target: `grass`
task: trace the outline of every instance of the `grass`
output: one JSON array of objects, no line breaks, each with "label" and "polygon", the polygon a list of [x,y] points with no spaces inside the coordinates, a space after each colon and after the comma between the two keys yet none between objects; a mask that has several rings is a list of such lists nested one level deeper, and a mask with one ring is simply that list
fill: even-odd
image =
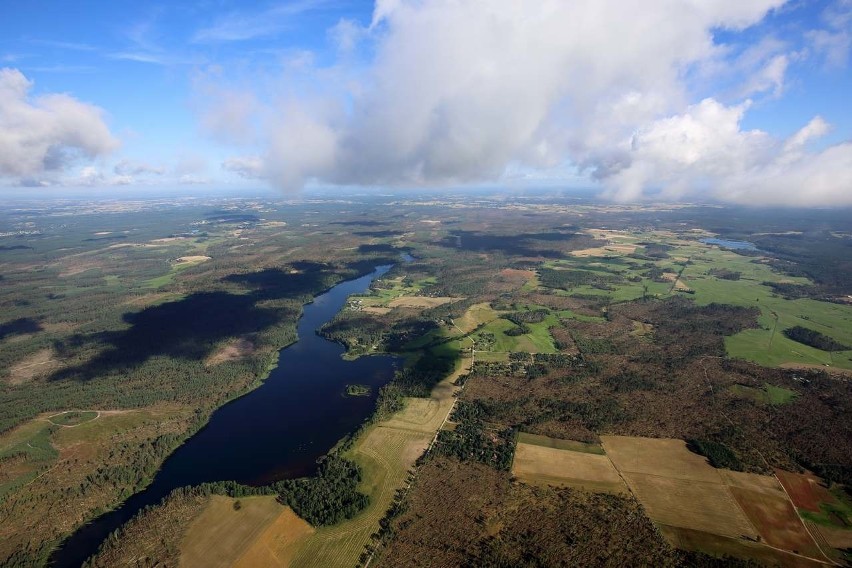
[{"label": "grass", "polygon": [[98,413],[94,411],[70,411],[51,416],[47,419],[52,423],[61,426],[75,426],[93,420],[98,417]]},{"label": "grass", "polygon": [[[555,353],[557,350],[549,330],[552,327],[560,325],[558,316],[551,313],[541,322],[526,324],[529,329],[528,333],[515,336],[506,335],[505,332],[517,327],[512,321],[498,317],[502,313],[489,308],[490,313],[481,308],[477,317],[483,319],[484,323],[470,336],[477,345],[477,352],[502,352]],[[535,306],[526,306],[521,308],[521,311],[535,309]],[[493,339],[487,336],[486,334],[493,334]]]},{"label": "grass", "polygon": [[794,391],[768,384],[766,384],[761,388],[756,388],[743,385],[733,385],[730,390],[739,397],[750,399],[760,404],[771,405],[781,405],[789,403],[796,399],[799,395]]},{"label": "grass", "polygon": [[54,447],[51,440],[51,434],[57,427],[41,420],[32,420],[0,437],[0,463],[2,474],[0,478],[0,499],[9,492],[33,480],[39,473],[52,465],[58,456],[58,452]]},{"label": "grass", "polygon": [[387,307],[392,301],[401,297],[416,296],[423,288],[436,282],[435,277],[424,278],[405,285],[405,277],[401,276],[394,278],[380,279],[373,286],[368,293],[353,295],[349,297],[350,302],[360,301],[363,306],[382,307]]},{"label": "grass", "polygon": [[822,526],[846,528],[852,526],[852,504],[842,490],[834,489],[831,492],[835,499],[833,503],[820,502],[820,512],[818,513],[802,509],[798,509],[802,517],[814,523]]}]

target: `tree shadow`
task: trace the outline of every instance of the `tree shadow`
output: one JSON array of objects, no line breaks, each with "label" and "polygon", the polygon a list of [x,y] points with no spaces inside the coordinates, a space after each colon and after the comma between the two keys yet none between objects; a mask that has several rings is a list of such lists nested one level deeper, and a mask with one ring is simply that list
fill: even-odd
[{"label": "tree shadow", "polygon": [[125,314],[123,320],[131,325],[126,330],[104,332],[86,336],[76,336],[56,347],[60,353],[85,344],[106,345],[106,349],[86,363],[58,371],[51,376],[51,380],[71,379],[88,380],[97,376],[130,370],[141,365],[151,358],[160,356],[188,360],[201,360],[210,354],[223,339],[258,332],[277,324],[282,316],[283,308],[261,308],[256,306],[257,297],[221,292],[195,293],[183,299],[146,308],[139,312]]},{"label": "tree shadow", "polygon": [[279,324],[286,318],[296,316],[295,308],[285,305],[281,307],[258,306],[260,302],[282,299],[302,300],[328,287],[339,270],[328,264],[306,261],[292,262],[286,269],[272,268],[244,274],[231,274],[222,280],[248,288],[247,293],[234,293],[223,291],[194,293],[182,299],[145,308],[138,312],[126,313],[122,319],[130,326],[122,330],[74,336],[55,345],[59,354],[71,354],[82,346],[104,347],[99,354],[85,363],[57,371],[49,379],[54,380],[70,379],[83,381],[133,370],[152,358],[158,357],[183,360],[204,360],[225,339],[256,333]]},{"label": "tree shadow", "polygon": [[467,231],[453,231],[450,236],[437,243],[441,246],[475,252],[501,252],[507,255],[528,256],[550,258],[563,258],[562,251],[550,248],[545,244],[555,242],[571,244],[571,248],[576,248],[581,243],[585,246],[587,240],[595,242],[592,238],[582,234],[565,232],[527,233],[512,235],[490,235]]},{"label": "tree shadow", "polygon": [[24,317],[1,324],[0,325],[0,340],[2,340],[9,336],[29,334],[38,332],[44,329],[38,321],[32,318]]}]

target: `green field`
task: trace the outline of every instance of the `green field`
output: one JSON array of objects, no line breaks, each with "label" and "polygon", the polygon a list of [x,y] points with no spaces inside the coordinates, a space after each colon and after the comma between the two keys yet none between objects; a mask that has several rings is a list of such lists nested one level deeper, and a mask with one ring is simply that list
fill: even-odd
[{"label": "green field", "polygon": [[[600,297],[602,303],[617,303],[647,297],[664,298],[679,295],[691,298],[699,305],[718,303],[757,308],[760,312],[758,328],[746,330],[725,339],[727,353],[732,357],[746,359],[767,366],[793,365],[826,366],[852,369],[852,351],[826,352],[791,340],[783,334],[783,330],[799,325],[819,332],[845,345],[852,345],[852,306],[808,299],[785,299],[763,282],[805,285],[810,283],[807,279],[778,273],[758,257],[746,256],[695,241],[686,241],[655,233],[635,233],[636,240],[670,245],[669,258],[650,261],[635,261],[629,257],[581,258],[545,262],[545,268],[582,270],[592,274],[616,276],[622,280],[603,287],[582,285],[555,291],[560,295]],[[668,274],[680,274],[680,283],[689,290],[677,290],[674,281],[659,282],[648,278],[644,273],[650,264]],[[741,273],[738,280],[722,279],[710,274],[715,268]],[[569,311],[558,315],[585,321],[591,321]]]},{"label": "green field", "polygon": [[767,384],[761,388],[757,388],[741,385],[733,385],[730,390],[739,397],[750,399],[762,404],[771,405],[782,405],[793,401],[799,396],[796,392],[791,390]]}]

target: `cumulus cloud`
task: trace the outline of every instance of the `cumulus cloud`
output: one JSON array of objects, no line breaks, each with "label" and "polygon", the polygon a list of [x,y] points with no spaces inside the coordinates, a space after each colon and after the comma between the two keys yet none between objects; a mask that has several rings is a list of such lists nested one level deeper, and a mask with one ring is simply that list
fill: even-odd
[{"label": "cumulus cloud", "polygon": [[[577,168],[601,182],[608,195],[618,199],[640,199],[650,194],[677,197],[701,195],[740,201],[789,202],[779,189],[769,190],[777,176],[804,180],[810,161],[838,160],[835,170],[844,167],[844,146],[818,151],[807,148],[808,141],[825,133],[818,119],[799,139],[777,140],[765,132],[741,128],[750,102],[729,103],[714,97],[695,103],[688,79],[707,72],[736,74],[737,96],[782,95],[788,68],[795,57],[781,41],[765,41],[728,69],[726,48],[713,40],[718,29],[741,30],[757,23],[786,0],[648,1],[633,3],[616,0],[542,0],[520,3],[513,0],[377,0],[371,25],[355,34],[349,22],[330,32],[345,52],[352,35],[372,43],[366,69],[355,81],[340,68],[313,69],[313,80],[321,85],[305,93],[296,74],[287,71],[280,94],[264,102],[265,110],[251,109],[253,120],[240,115],[238,103],[224,106],[232,110],[226,133],[253,121],[252,145],[262,140],[262,160],[226,162],[223,166],[242,175],[261,176],[288,190],[316,180],[338,184],[379,185],[439,185],[504,179],[519,168],[552,170]],[[823,185],[797,187],[798,200],[818,202],[827,196],[843,199],[839,177],[826,177]]]},{"label": "cumulus cloud", "polygon": [[110,132],[103,118],[103,112],[97,107],[81,102],[66,94],[49,94],[31,98],[30,93],[33,84],[19,70],[4,67],[0,72],[0,176],[10,176],[26,178],[37,178],[47,173],[62,171],[79,157],[94,158],[105,155],[117,148],[119,144]]},{"label": "cumulus cloud", "polygon": [[852,182],[852,144],[846,143],[818,151],[809,151],[807,145],[828,133],[831,127],[820,117],[816,117],[786,140],[779,140],[760,130],[743,130],[740,123],[749,105],[726,106],[713,99],[707,99],[688,108],[685,113],[657,121],[634,135],[626,145],[626,166],[602,177],[609,196],[617,200],[630,201],[642,198],[650,188],[665,198],[681,198],[697,191],[712,198],[741,203],[817,206],[852,203],[849,187]]}]

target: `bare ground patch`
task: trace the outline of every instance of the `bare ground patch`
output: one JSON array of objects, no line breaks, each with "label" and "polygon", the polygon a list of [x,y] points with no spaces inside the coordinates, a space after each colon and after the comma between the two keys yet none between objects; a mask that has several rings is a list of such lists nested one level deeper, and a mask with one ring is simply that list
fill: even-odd
[{"label": "bare ground patch", "polygon": [[227,344],[211,355],[205,362],[205,366],[214,366],[226,362],[238,360],[251,355],[255,352],[255,345],[250,341],[242,337]]},{"label": "bare ground patch", "polygon": [[47,375],[61,367],[61,363],[55,358],[55,354],[51,348],[47,348],[39,351],[30,356],[19,361],[10,367],[7,380],[10,384],[15,385],[21,384]]}]

